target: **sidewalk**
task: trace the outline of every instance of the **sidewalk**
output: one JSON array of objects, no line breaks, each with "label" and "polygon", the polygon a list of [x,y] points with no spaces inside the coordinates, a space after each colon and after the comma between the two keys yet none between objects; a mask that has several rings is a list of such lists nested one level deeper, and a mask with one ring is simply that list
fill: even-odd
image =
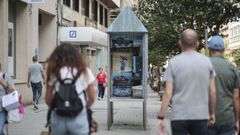
[{"label": "sidewalk", "polygon": [[[156,118],[159,112],[160,108],[160,103],[159,98],[156,93],[149,92],[148,99],[148,116],[147,114],[148,120],[147,129],[148,130],[144,131],[142,125],[142,103],[136,103],[134,102],[130,104],[125,102],[120,102],[114,103],[114,122],[113,126],[109,132],[107,129],[107,103],[106,99],[100,101],[96,101],[93,107],[94,116],[99,125],[99,131],[92,135],[157,135],[157,120]],[[25,107],[26,114],[24,120],[20,123],[10,124],[9,129],[9,135],[40,135],[40,132],[47,129],[43,128],[46,123],[46,119],[47,107],[45,104],[41,104],[38,111],[33,111],[33,106],[29,106]],[[170,131],[169,120],[166,120],[166,135],[171,135]]]}]

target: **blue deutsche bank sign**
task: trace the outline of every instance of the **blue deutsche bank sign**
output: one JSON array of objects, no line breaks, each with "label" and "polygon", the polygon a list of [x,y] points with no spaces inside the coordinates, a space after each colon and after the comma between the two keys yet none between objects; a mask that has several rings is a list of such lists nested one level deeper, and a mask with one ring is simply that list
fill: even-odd
[{"label": "blue deutsche bank sign", "polygon": [[70,31],[69,32],[69,38],[76,38],[77,36],[77,32],[74,30]]}]

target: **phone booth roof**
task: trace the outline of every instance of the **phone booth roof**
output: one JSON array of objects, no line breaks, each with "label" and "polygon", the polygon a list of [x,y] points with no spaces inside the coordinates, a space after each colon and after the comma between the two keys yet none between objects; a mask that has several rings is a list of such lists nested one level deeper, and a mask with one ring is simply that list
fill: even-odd
[{"label": "phone booth roof", "polygon": [[107,33],[148,33],[148,30],[146,28],[138,18],[129,6],[125,6],[123,10],[122,10],[118,16],[114,21],[109,28],[108,27]]}]

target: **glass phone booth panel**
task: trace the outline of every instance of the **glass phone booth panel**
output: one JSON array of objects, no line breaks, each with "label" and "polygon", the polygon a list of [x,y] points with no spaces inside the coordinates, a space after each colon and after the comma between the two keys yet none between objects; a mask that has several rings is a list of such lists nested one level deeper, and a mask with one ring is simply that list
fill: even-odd
[{"label": "glass phone booth panel", "polygon": [[143,35],[139,34],[114,34],[110,36],[111,60],[111,76],[112,82],[111,80],[112,89],[111,93],[112,93],[111,97],[120,97],[139,98],[143,98],[143,88],[142,84],[143,80],[142,73],[143,75],[143,69],[142,65],[143,58],[142,53],[143,55]]}]

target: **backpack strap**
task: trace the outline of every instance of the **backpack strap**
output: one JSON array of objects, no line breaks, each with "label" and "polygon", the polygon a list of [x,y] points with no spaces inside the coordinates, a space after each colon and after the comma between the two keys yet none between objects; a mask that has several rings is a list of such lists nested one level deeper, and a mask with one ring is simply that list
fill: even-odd
[{"label": "backpack strap", "polygon": [[[81,75],[81,72],[79,72],[75,75],[77,76],[74,76],[72,84],[75,84],[78,79]],[[84,91],[85,91],[85,90],[84,89]]]},{"label": "backpack strap", "polygon": [[66,79],[67,80],[71,80],[71,84],[75,84],[79,77],[80,77],[81,73],[79,72],[76,74],[77,75],[72,78],[74,79],[70,78],[61,79],[59,75],[59,77],[57,77],[57,79],[61,84],[65,84]]},{"label": "backpack strap", "polygon": [[4,78],[4,81],[6,76],[4,72],[3,74],[3,80]]}]

